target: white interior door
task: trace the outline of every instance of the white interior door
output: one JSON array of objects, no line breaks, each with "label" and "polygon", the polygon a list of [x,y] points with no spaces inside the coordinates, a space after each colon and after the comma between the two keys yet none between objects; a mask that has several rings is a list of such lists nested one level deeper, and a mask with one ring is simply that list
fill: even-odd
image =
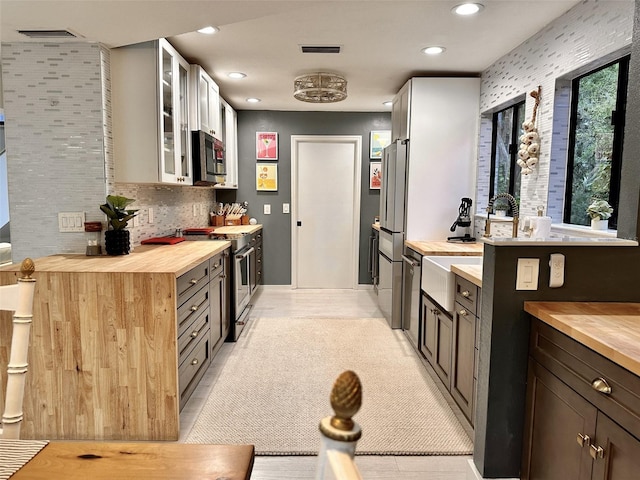
[{"label": "white interior door", "polygon": [[360,202],[361,136],[292,136],[292,223],[292,287],[300,288],[352,289],[357,287]]}]

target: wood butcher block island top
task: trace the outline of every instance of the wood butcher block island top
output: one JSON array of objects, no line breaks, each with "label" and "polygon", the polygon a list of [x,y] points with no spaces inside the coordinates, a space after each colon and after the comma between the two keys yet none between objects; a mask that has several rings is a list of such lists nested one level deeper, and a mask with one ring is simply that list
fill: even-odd
[{"label": "wood butcher block island top", "polygon": [[232,235],[235,234],[252,234],[262,229],[262,225],[240,225],[236,226],[228,226],[216,227],[213,233],[216,234]]},{"label": "wood butcher block island top", "polygon": [[544,322],[635,374],[640,376],[640,303],[572,302],[525,302],[524,310]]},{"label": "wood butcher block island top", "polygon": [[[195,269],[199,275],[204,271],[208,275],[182,284],[200,285],[193,297],[209,298],[209,273],[211,260],[230,248],[230,241],[187,241],[174,245],[148,245],[136,247],[129,255],[113,256],[56,255],[34,259],[36,285],[24,404],[23,438],[58,440],[175,440],[179,439],[179,411],[180,393],[178,327],[180,317],[178,284],[182,275]],[[6,380],[6,353],[10,337],[11,321],[4,321],[9,312],[0,312],[0,367],[0,383]],[[14,283],[19,264],[0,268],[0,285]],[[0,394],[0,412],[4,406],[4,399]],[[184,304],[199,309],[201,304]],[[202,318],[210,316],[202,312]]]},{"label": "wood butcher block island top", "polygon": [[453,243],[445,241],[408,241],[404,242],[406,246],[414,250],[424,256],[432,255],[453,256],[459,255],[464,256],[482,256],[484,244],[480,242],[474,243]]},{"label": "wood butcher block island top", "polygon": [[[178,276],[186,272],[208,258],[222,251],[231,245],[229,241],[222,240],[203,242],[187,241],[174,245],[149,245],[137,246],[129,255],[113,256],[106,255],[96,256],[87,256],[80,254],[62,254],[39,258],[34,260],[37,272],[98,273],[169,273]],[[0,269],[0,271],[19,271],[21,265],[15,264]]]}]

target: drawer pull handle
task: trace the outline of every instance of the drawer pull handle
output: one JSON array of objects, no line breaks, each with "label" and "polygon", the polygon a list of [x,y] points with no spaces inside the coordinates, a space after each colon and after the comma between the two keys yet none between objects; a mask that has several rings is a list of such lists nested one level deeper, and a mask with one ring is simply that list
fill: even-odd
[{"label": "drawer pull handle", "polygon": [[599,446],[597,448],[594,444],[590,445],[590,454],[593,459],[600,459],[604,458],[604,449]]},{"label": "drawer pull handle", "polygon": [[198,310],[199,309],[199,305],[194,305],[191,307],[191,311],[194,312]]},{"label": "drawer pull handle", "polygon": [[191,362],[191,365],[195,366],[195,364],[196,366],[199,362],[197,358],[195,360],[194,358]]},{"label": "drawer pull handle", "polygon": [[196,285],[198,283],[198,279],[191,279],[190,282],[192,285]]},{"label": "drawer pull handle", "polygon": [[463,309],[459,311],[459,315],[463,316],[467,316],[468,314],[468,312],[464,309]]},{"label": "drawer pull handle", "polygon": [[197,331],[193,331],[190,336],[193,338],[196,338],[199,334],[199,330],[195,330]]},{"label": "drawer pull handle", "polygon": [[591,442],[591,438],[587,435],[584,435],[578,432],[577,437],[577,443],[582,447],[586,446],[590,446]]},{"label": "drawer pull handle", "polygon": [[593,389],[599,392],[604,394],[609,395],[613,392],[611,387],[605,379],[601,377],[594,379],[591,385]]},{"label": "drawer pull handle", "polygon": [[214,265],[214,269],[217,269],[220,265],[219,263],[215,263]]},{"label": "drawer pull handle", "polygon": [[461,293],[463,297],[468,298],[470,297],[470,292],[467,290],[466,290]]}]

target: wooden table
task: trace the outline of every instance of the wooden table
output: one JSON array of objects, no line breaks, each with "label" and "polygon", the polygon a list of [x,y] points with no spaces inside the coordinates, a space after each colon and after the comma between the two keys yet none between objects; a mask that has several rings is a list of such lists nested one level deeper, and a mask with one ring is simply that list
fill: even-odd
[{"label": "wooden table", "polygon": [[203,479],[218,480],[248,480],[251,475],[254,457],[254,445],[215,445],[141,442],[137,443],[105,442],[66,442],[51,441],[46,447],[10,478],[13,480],[55,480],[59,479],[70,480],[116,480],[125,479],[184,480]]}]

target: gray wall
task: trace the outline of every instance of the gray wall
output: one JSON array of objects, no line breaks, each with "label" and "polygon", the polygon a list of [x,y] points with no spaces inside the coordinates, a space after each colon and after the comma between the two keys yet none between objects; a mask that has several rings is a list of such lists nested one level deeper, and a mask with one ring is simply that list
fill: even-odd
[{"label": "gray wall", "polygon": [[[291,135],[362,135],[362,163],[360,239],[359,284],[372,283],[367,268],[368,239],[371,233],[371,225],[379,209],[379,191],[369,189],[368,177],[369,171],[369,135],[372,130],[391,130],[391,113],[315,112],[251,111],[238,111],[239,187],[237,191],[217,191],[217,200],[222,202],[249,201],[249,216],[254,217],[264,226],[264,283],[268,285],[291,285],[291,215],[282,213],[282,203],[291,203]],[[278,192],[257,192],[255,186],[255,172],[256,166],[255,137],[256,131],[278,131]],[[263,204],[270,204],[272,213],[268,216],[263,214]]]}]

